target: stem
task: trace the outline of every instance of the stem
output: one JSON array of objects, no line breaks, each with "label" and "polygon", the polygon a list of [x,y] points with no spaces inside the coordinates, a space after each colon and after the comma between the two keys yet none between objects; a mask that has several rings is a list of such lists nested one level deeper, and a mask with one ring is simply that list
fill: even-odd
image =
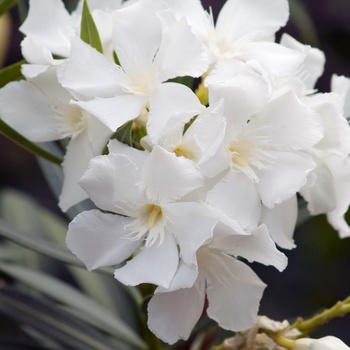
[{"label": "stem", "polygon": [[283,347],[289,350],[292,350],[294,346],[295,342],[296,341],[285,337],[278,333],[274,336],[274,339],[275,343],[282,347]]},{"label": "stem", "polygon": [[299,318],[295,322],[291,327],[291,329],[296,328],[302,332],[310,333],[314,328],[323,324],[336,317],[342,316],[350,312],[350,296],[343,301],[338,302],[332,307],[306,320]]}]

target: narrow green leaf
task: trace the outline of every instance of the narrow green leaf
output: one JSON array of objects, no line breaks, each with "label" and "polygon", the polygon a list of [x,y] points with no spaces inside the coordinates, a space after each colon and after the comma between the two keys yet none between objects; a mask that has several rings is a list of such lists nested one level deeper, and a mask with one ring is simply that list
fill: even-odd
[{"label": "narrow green leaf", "polygon": [[55,164],[60,165],[62,162],[62,160],[53,155],[54,154],[49,153],[30,141],[24,137],[12,128],[2,120],[0,118],[0,132],[17,144],[26,150],[51,162]]},{"label": "narrow green leaf", "polygon": [[142,349],[145,345],[135,332],[134,332],[122,322],[96,302],[71,286],[57,279],[45,274],[23,267],[10,264],[0,263],[0,270],[16,280],[36,290],[53,299],[74,309],[78,309],[85,314],[85,323],[92,319],[96,320],[93,324],[99,324],[100,328],[120,340],[138,347]]},{"label": "narrow green leaf", "polygon": [[8,83],[12,81],[23,79],[23,77],[21,71],[21,67],[25,62],[26,61],[21,61],[16,63],[15,63],[0,70],[0,88],[4,86]]},{"label": "narrow green leaf", "polygon": [[53,303],[41,298],[37,299],[11,287],[5,287],[0,289],[0,312],[20,323],[29,325],[33,328],[38,330],[44,334],[51,337],[67,348],[78,350],[115,350],[113,346],[97,331],[74,318],[66,312],[60,309]]},{"label": "narrow green leaf", "polygon": [[[82,261],[78,260],[71,252],[61,246],[54,244],[43,239],[37,236],[21,230],[13,228],[13,226],[9,225],[6,221],[0,218],[0,235],[27,248],[31,249],[39,253],[66,263],[86,268]],[[105,267],[97,270],[97,271],[105,273],[111,276],[114,272],[114,269]]]},{"label": "narrow green leaf", "polygon": [[103,50],[101,42],[98,31],[88,6],[87,0],[84,0],[82,15],[81,24],[81,32],[80,36],[83,41],[90,45],[102,54]]},{"label": "narrow green leaf", "polygon": [[0,0],[0,16],[2,15],[8,11],[14,6],[17,4],[17,0]]}]

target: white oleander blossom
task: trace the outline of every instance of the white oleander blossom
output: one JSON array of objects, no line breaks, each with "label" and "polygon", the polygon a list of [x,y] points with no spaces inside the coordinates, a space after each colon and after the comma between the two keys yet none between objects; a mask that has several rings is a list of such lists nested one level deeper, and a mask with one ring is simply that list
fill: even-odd
[{"label": "white oleander blossom", "polygon": [[[204,109],[195,95],[187,86],[167,81],[180,76],[187,76],[198,77],[206,71],[208,66],[208,59],[203,45],[193,33],[185,18],[178,20],[173,19],[170,11],[161,0],[143,0],[113,13],[114,22],[113,37],[114,46],[120,65],[108,62],[105,57],[89,46],[76,39],[72,41],[72,51],[70,59],[67,64],[62,68],[60,80],[63,86],[71,90],[81,101],[77,103],[83,108],[95,115],[111,129],[115,130],[129,120],[135,119],[147,109],[148,113],[147,132],[153,141],[157,141],[168,122],[181,114],[183,124]],[[165,20],[160,18],[163,13],[168,15]],[[185,52],[181,49],[186,46]]]},{"label": "white oleander blossom", "polygon": [[205,204],[191,200],[190,193],[202,186],[203,177],[199,170],[191,161],[168,152],[156,145],[151,152],[136,150],[112,140],[109,145],[110,154],[93,159],[88,170],[80,182],[96,205],[105,212],[95,210],[78,215],[69,226],[67,237],[67,245],[86,265],[90,270],[102,266],[119,264],[131,255],[136,254],[126,265],[117,269],[114,276],[125,285],[136,285],[142,283],[151,283],[168,288],[178,267],[180,259],[190,266],[194,262],[196,252],[206,240],[212,237],[214,227],[218,220],[217,215]]},{"label": "white oleander blossom", "polygon": [[[62,60],[66,59],[70,56],[71,46],[71,37],[80,35],[80,26],[83,0],[80,0],[76,9],[70,14],[65,7],[62,0],[47,0],[43,2],[39,0],[30,0],[28,15],[20,28],[25,37],[21,43],[22,54],[28,63],[22,66],[22,72],[26,77],[31,78],[45,71],[49,66],[62,64]],[[104,54],[112,61],[113,53],[111,49],[112,33],[112,11],[121,7],[121,0],[88,0],[87,2],[99,32]]]},{"label": "white oleander blossom", "polygon": [[[242,331],[255,324],[260,301],[265,285],[251,269],[236,257],[243,257],[248,260],[260,262],[266,265],[273,265],[281,271],[286,267],[287,261],[285,256],[277,250],[274,243],[269,236],[266,226],[262,225],[250,231],[245,230],[236,223],[235,229],[224,220],[215,229],[214,238],[210,240],[199,249],[196,255],[198,261],[191,267],[181,263],[168,289],[158,287],[148,306],[148,324],[150,329],[160,338],[170,344],[174,343],[180,339],[188,339],[193,328],[203,313],[206,297],[209,303],[205,311],[209,317],[216,321],[222,328],[234,331]],[[189,288],[181,288],[181,282],[185,277],[194,284]]]},{"label": "white oleander blossom", "polygon": [[328,336],[318,339],[304,338],[296,340],[296,341],[293,347],[293,350],[346,350],[350,349],[350,347],[348,346],[342,341],[340,339],[333,336]]},{"label": "white oleander blossom", "polygon": [[31,79],[10,83],[0,90],[0,110],[1,118],[13,128],[33,142],[45,142],[65,139],[69,140],[62,166],[64,175],[63,186],[59,200],[59,206],[65,212],[74,205],[87,198],[86,192],[78,185],[78,181],[87,169],[90,159],[101,154],[111,134],[110,130],[96,118],[78,106],[70,103],[73,96],[57,82],[56,67],[52,67]]}]

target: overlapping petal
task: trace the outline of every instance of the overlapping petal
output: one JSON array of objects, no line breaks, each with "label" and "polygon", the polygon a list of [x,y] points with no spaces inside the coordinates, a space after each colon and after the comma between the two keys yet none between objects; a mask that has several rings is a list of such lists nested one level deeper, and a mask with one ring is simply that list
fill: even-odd
[{"label": "overlapping petal", "polygon": [[140,243],[126,238],[128,233],[127,225],[131,219],[115,215],[103,213],[97,210],[91,211],[86,211],[80,214],[70,223],[67,234],[66,243],[69,248],[79,259],[83,261],[89,270],[92,270],[104,266],[111,266],[121,263],[131,255]]}]

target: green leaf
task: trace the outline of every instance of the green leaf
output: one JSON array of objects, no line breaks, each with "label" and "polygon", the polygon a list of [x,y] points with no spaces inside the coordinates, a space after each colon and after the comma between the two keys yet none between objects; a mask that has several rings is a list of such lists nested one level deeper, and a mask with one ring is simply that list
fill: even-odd
[{"label": "green leaf", "polygon": [[50,153],[41,148],[24,137],[11,127],[2,120],[0,118],[0,133],[1,133],[26,150],[51,162],[58,165],[62,164],[62,160]]},{"label": "green leaf", "polygon": [[185,76],[181,77],[177,77],[173,79],[170,79],[169,82],[173,82],[185,85],[190,88],[192,89],[194,84],[194,78],[190,76]]},{"label": "green leaf", "polygon": [[132,136],[132,130],[133,122],[132,120],[130,121],[125,123],[125,124],[118,128],[116,132],[112,137],[123,143],[132,147],[133,143]]},{"label": "green leaf", "polygon": [[[0,218],[0,235],[27,248],[31,249],[39,253],[66,263],[86,268],[82,261],[78,260],[69,250],[61,246],[52,243],[37,236],[21,230],[14,228],[10,225],[4,220]],[[110,275],[114,273],[114,269],[105,267],[96,270]]]},{"label": "green leaf", "polygon": [[98,31],[88,6],[87,0],[84,0],[82,15],[81,26],[81,32],[80,36],[83,41],[90,45],[94,48],[101,53],[103,53],[103,50],[101,42]]},{"label": "green leaf", "polygon": [[51,302],[42,298],[37,299],[11,287],[5,287],[0,289],[0,312],[22,324],[26,324],[46,335],[51,337],[67,348],[78,350],[115,350],[114,346],[107,341],[102,335],[93,328],[86,325],[80,322]]},{"label": "green leaf", "polygon": [[79,310],[85,314],[85,322],[90,323],[91,319],[93,325],[98,325],[100,329],[122,341],[142,349],[145,345],[135,332],[134,332],[120,320],[113,316],[108,310],[104,308],[92,299],[88,297],[76,289],[61,281],[48,275],[23,267],[10,264],[0,263],[0,270],[16,280],[36,290],[53,299],[74,309]]},{"label": "green leaf", "polygon": [[26,61],[21,61],[16,63],[15,63],[0,70],[0,88],[4,86],[8,83],[12,81],[23,79],[23,76],[21,72],[21,67],[25,62]]},{"label": "green leaf", "polygon": [[2,15],[8,11],[14,6],[17,4],[17,0],[0,0],[0,16]]}]

